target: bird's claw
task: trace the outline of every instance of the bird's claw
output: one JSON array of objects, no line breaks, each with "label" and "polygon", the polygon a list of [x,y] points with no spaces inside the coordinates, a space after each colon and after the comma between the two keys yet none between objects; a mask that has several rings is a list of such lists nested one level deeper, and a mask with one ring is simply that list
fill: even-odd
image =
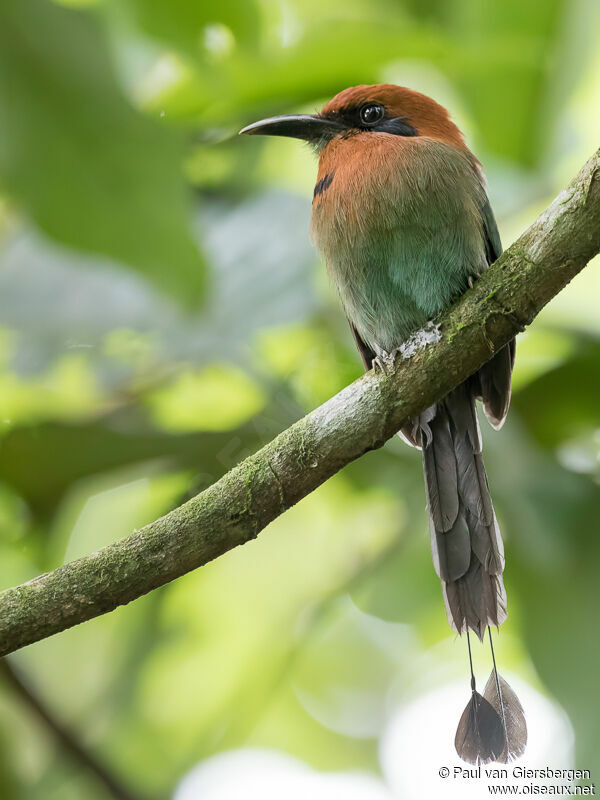
[{"label": "bird's claw", "polygon": [[372,366],[374,371],[381,370],[382,373],[386,375],[390,374],[390,370],[394,370],[398,354],[401,352],[401,348],[396,348],[390,352],[382,351],[379,356],[376,356],[372,361]]},{"label": "bird's claw", "polygon": [[375,373],[379,370],[386,375],[388,374],[384,359],[380,356],[376,356],[372,361],[372,367]]}]

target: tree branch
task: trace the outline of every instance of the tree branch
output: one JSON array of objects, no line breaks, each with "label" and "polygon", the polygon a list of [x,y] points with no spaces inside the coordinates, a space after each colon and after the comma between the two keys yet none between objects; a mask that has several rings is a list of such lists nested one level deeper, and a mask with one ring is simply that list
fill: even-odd
[{"label": "tree branch", "polygon": [[115,775],[108,768],[93,752],[84,745],[80,738],[65,725],[49,708],[12,662],[5,658],[0,658],[0,675],[13,691],[31,710],[44,724],[74,763],[90,773],[104,788],[114,800],[145,800],[142,796],[132,791]]},{"label": "tree branch", "polygon": [[406,422],[455,387],[533,320],[537,314],[600,250],[600,149],[584,166],[575,180],[452,308],[440,317],[437,340],[425,346],[417,341],[412,356],[399,359],[390,375],[370,371],[323,405],[307,415],[190,501],[121,541],[0,594],[0,656],[117,608],[252,539],[269,523],[345,466],[365,453],[381,446]]}]

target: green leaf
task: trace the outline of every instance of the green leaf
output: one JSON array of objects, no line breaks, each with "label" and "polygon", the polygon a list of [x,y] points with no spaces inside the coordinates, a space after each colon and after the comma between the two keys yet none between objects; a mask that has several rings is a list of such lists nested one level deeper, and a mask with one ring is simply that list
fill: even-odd
[{"label": "green leaf", "polygon": [[189,303],[202,297],[205,269],[191,232],[188,202],[181,167],[179,138],[158,123],[142,116],[128,104],[116,81],[101,28],[91,13],[66,9],[38,0],[7,0],[0,8],[0,179],[10,196],[48,235],[75,248],[101,253],[143,271],[155,284]]},{"label": "green leaf", "polygon": [[199,55],[203,44],[210,53],[212,37],[222,35],[226,37],[229,31],[239,41],[244,43],[253,41],[257,36],[260,17],[254,3],[249,0],[241,3],[236,0],[172,0],[167,3],[162,0],[121,0],[113,7],[117,12],[131,15],[134,26],[145,31],[154,37],[191,52],[194,55]]},{"label": "green leaf", "polygon": [[172,466],[195,469],[201,487],[211,483],[235,463],[241,452],[259,447],[263,440],[249,427],[231,432],[218,433],[204,432],[191,435],[171,435],[155,430],[119,430],[118,417],[109,416],[96,421],[71,424],[49,422],[29,427],[16,428],[3,437],[0,452],[0,479],[17,491],[38,517],[51,516],[69,488],[73,483],[89,476],[114,470],[133,464],[159,459],[167,459]]},{"label": "green leaf", "polygon": [[515,407],[523,418],[529,431],[545,448],[556,448],[567,440],[586,434],[598,427],[598,410],[600,406],[600,383],[598,376],[600,369],[600,344],[593,337],[579,336],[573,338],[574,350],[572,355],[553,369],[543,374],[515,394]]}]

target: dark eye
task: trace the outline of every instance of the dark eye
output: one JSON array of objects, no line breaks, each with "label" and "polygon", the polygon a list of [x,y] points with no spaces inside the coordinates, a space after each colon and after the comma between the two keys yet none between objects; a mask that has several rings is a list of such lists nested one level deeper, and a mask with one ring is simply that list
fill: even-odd
[{"label": "dark eye", "polygon": [[382,120],[385,114],[385,110],[383,106],[379,104],[370,103],[363,106],[360,110],[360,119],[363,125],[372,126]]}]

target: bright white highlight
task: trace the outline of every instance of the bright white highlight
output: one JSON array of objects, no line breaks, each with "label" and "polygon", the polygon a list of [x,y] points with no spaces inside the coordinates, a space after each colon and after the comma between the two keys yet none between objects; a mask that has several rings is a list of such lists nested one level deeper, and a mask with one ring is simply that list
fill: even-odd
[{"label": "bright white highlight", "polygon": [[336,800],[394,800],[393,796],[377,778],[360,773],[319,773],[293,757],[274,751],[255,749],[242,749],[218,755],[195,767],[181,782],[174,796],[174,800],[234,800],[239,797],[248,800]]}]

